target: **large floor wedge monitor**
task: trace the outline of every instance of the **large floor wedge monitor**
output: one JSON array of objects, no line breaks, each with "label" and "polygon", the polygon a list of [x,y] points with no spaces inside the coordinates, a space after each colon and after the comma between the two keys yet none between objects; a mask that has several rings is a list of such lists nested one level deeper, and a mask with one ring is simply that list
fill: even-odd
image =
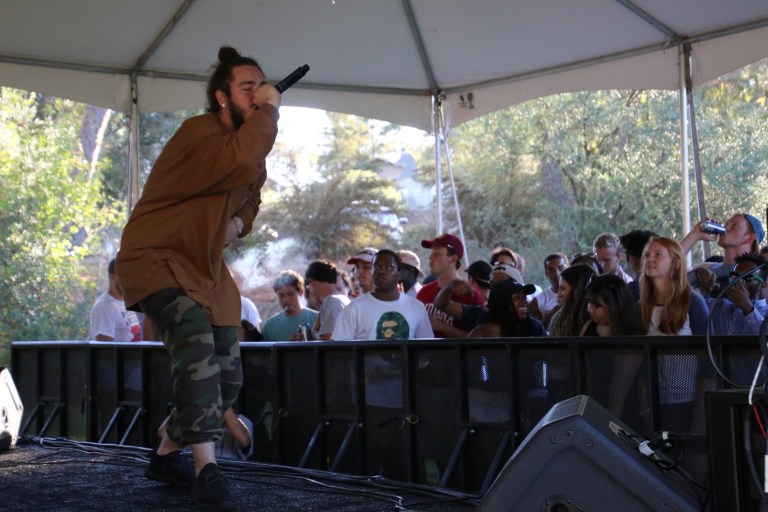
[{"label": "large floor wedge monitor", "polygon": [[485,495],[478,510],[485,512],[524,511],[589,511],[638,511],[691,512],[700,510],[698,498],[685,478],[673,470],[664,470],[637,449],[644,439],[640,437],[589,396],[580,395],[556,404],[539,422],[516,450]]}]

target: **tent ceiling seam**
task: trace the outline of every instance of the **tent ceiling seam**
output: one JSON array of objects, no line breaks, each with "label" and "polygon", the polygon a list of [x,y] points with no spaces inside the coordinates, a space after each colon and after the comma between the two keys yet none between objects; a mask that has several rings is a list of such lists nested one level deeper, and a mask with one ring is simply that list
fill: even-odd
[{"label": "tent ceiling seam", "polygon": [[194,0],[184,0],[168,22],[153,40],[152,42],[135,63],[131,71],[133,73],[141,69],[162,43],[170,34],[179,21],[186,13]]},{"label": "tent ceiling seam", "polygon": [[417,49],[429,84],[431,93],[436,94],[438,90],[438,86],[429,57],[427,53],[426,49],[410,0],[402,0],[402,5]]},{"label": "tent ceiling seam", "polygon": [[671,41],[676,43],[683,37],[664,23],[653,16],[649,13],[638,6],[630,0],[615,0],[620,4],[633,13],[651,25],[666,36]]}]

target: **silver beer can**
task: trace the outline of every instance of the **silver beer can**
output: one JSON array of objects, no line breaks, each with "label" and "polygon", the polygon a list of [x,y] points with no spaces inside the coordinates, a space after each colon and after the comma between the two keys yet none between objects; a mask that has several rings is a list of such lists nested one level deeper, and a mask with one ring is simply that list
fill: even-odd
[{"label": "silver beer can", "polygon": [[720,235],[724,234],[726,230],[724,225],[722,224],[707,220],[701,222],[699,226],[701,231],[711,234]]}]

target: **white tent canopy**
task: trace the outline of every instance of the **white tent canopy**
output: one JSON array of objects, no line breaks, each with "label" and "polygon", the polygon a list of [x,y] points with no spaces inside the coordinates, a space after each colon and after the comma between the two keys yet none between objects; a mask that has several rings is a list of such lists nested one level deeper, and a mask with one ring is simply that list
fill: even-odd
[{"label": "white tent canopy", "polygon": [[305,0],[70,0],[4,0],[0,26],[0,85],[38,91],[130,113],[135,93],[139,112],[201,107],[207,70],[215,61],[218,47],[226,43],[259,60],[269,79],[276,81],[306,62],[311,68],[308,75],[284,96],[284,104],[317,108],[366,116],[429,130],[432,126],[432,99],[443,94],[447,121],[454,125],[520,101],[559,92],[614,88],[680,89],[679,44],[692,43],[694,85],[768,56],[768,3],[764,0]]}]

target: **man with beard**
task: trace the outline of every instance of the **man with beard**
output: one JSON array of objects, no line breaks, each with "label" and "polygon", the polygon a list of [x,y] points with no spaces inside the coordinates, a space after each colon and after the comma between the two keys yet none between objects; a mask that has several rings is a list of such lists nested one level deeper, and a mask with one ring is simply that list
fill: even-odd
[{"label": "man with beard", "polygon": [[[223,412],[235,402],[243,380],[236,326],[240,325],[240,294],[223,259],[224,247],[249,233],[261,203],[260,192],[266,178],[265,160],[276,138],[281,96],[267,81],[257,62],[226,46],[221,48],[207,88],[208,113],[186,120],[163,149],[124,230],[116,264],[127,308],[147,314],[171,356],[174,403],[165,433],[145,473],[148,478],[180,485],[193,485],[192,494],[196,503],[224,508],[235,506],[231,494],[216,462],[214,441],[221,436]],[[179,451],[190,445],[194,461],[194,471]]]},{"label": "man with beard", "polygon": [[[768,306],[761,292],[767,287],[768,271],[765,266],[766,260],[758,254],[745,254],[737,256],[735,269],[729,273],[729,279],[739,281],[726,290],[724,297],[712,312],[712,329],[714,334],[726,334],[730,335],[743,334],[757,335],[768,312]],[[710,308],[715,302],[716,298],[709,298],[706,303]],[[710,271],[701,268],[700,273],[705,274]],[[755,270],[758,266],[763,268]]]},{"label": "man with beard", "polygon": [[312,339],[329,341],[337,320],[341,312],[350,302],[349,296],[339,293],[337,285],[338,279],[338,271],[335,265],[327,260],[320,259],[310,262],[305,272],[305,281],[308,294],[318,305],[318,313],[314,323],[311,328]]}]

